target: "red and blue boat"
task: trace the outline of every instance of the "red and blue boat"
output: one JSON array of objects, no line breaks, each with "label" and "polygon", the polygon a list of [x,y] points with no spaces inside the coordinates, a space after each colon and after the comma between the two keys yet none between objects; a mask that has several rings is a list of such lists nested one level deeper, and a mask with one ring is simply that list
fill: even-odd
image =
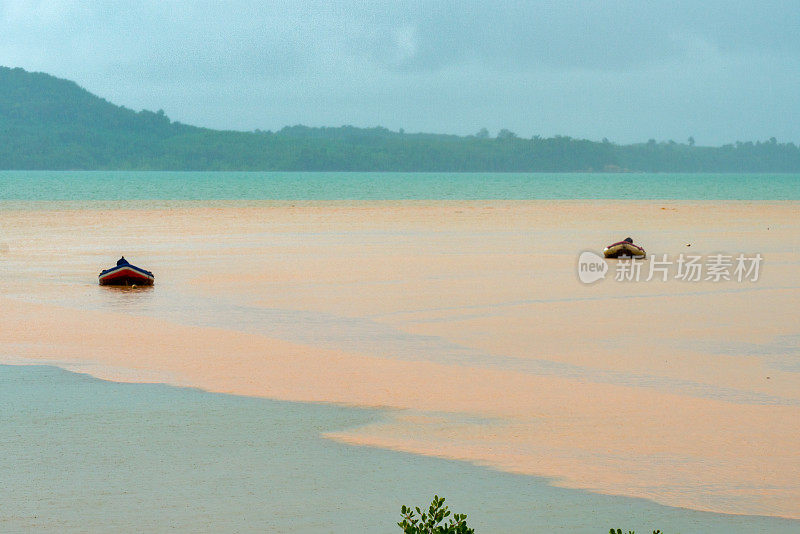
[{"label": "red and blue boat", "polygon": [[105,285],[128,286],[145,286],[154,284],[154,277],[153,273],[129,263],[123,256],[117,263],[116,267],[104,270],[99,275],[99,285]]}]

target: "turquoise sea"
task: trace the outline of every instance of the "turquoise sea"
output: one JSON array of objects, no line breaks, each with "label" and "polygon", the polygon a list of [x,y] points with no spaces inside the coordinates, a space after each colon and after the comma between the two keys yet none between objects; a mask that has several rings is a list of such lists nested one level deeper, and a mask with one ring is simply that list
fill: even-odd
[{"label": "turquoise sea", "polygon": [[199,532],[396,533],[401,504],[425,505],[436,494],[445,495],[452,510],[468,514],[469,522],[480,533],[582,532],[604,534],[612,525],[647,533],[656,527],[667,533],[797,533],[797,522],[765,517],[729,516],[665,507],[644,500],[606,496],[551,486],[546,479],[508,474],[464,463],[341,444],[322,438],[322,433],[374,422],[382,417],[380,411],[239,397],[160,385],[111,383],[49,366],[0,366],[0,532]]},{"label": "turquoise sea", "polygon": [[614,174],[548,173],[523,174],[511,173],[324,173],[208,172],[0,171],[0,201],[225,200],[303,200],[498,199],[664,199],[689,200],[800,200],[800,174],[649,174],[627,173]]}]

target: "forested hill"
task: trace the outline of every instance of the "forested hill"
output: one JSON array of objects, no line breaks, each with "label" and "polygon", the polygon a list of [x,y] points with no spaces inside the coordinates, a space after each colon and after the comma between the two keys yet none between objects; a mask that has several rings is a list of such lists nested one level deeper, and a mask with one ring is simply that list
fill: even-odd
[{"label": "forested hill", "polygon": [[773,138],[766,142],[748,142],[712,148],[679,143],[650,141],[642,144],[620,145],[561,137],[523,139],[504,129],[494,138],[484,131],[473,136],[395,133],[384,128],[312,128],[301,126],[287,127],[277,132],[245,132],[212,130],[172,122],[163,112],[135,111],[109,103],[71,82],[44,74],[0,67],[0,169],[86,169],[380,171],[605,171],[724,172],[800,172],[800,149],[792,143],[779,143]]}]

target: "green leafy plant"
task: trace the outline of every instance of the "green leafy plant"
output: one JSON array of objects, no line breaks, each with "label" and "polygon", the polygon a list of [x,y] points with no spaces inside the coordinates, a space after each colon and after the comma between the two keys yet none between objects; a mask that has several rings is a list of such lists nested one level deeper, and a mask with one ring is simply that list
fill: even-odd
[{"label": "green leafy plant", "polygon": [[[611,528],[609,532],[609,534],[624,534],[622,530],[621,529],[617,529]],[[652,534],[664,534],[659,530],[654,530],[653,529]],[[635,532],[633,531],[628,531],[628,533],[626,534],[635,534]]]},{"label": "green leafy plant", "polygon": [[403,529],[404,534],[474,534],[474,529],[469,528],[466,523],[466,514],[452,514],[447,506],[443,506],[446,498],[435,495],[427,511],[423,512],[419,507],[412,508],[403,505],[401,509],[403,520],[397,524]]}]

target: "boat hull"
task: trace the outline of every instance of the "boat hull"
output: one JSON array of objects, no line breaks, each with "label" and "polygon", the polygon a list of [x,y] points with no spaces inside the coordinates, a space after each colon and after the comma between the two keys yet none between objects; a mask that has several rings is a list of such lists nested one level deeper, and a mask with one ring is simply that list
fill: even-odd
[{"label": "boat hull", "polygon": [[622,257],[643,258],[647,255],[643,248],[628,242],[619,242],[608,246],[604,249],[603,253],[606,258],[617,258]]},{"label": "boat hull", "polygon": [[154,277],[152,273],[143,269],[130,265],[122,265],[101,272],[99,276],[99,285],[129,286],[136,285],[146,286],[145,285],[154,285]]}]

